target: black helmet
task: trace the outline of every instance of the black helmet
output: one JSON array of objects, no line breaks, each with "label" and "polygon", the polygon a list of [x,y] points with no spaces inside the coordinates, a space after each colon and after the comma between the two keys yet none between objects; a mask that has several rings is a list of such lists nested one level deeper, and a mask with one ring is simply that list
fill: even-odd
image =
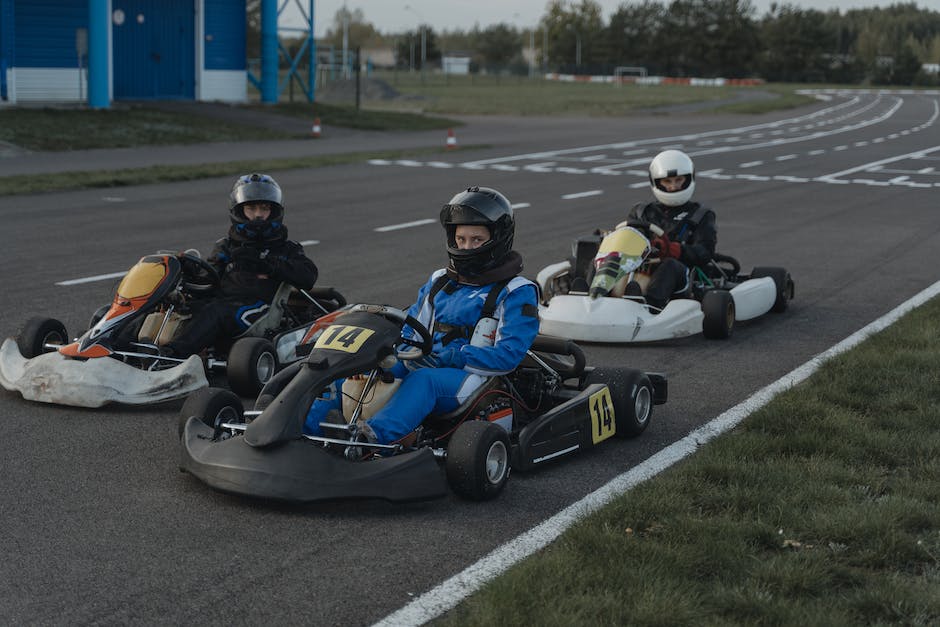
[{"label": "black helmet", "polygon": [[[477,275],[500,265],[512,249],[515,226],[512,205],[506,197],[496,190],[485,187],[471,187],[454,196],[441,210],[440,219],[446,233],[446,245],[452,268],[460,275]],[[458,248],[455,239],[455,233],[457,225],[482,225],[488,227],[491,239],[477,249],[463,250]]]},{"label": "black helmet", "polygon": [[[280,187],[273,177],[265,174],[253,173],[238,178],[235,182],[230,193],[230,212],[231,220],[236,229],[250,239],[269,236],[281,228],[284,214],[284,207],[282,203],[282,192]],[[265,202],[271,207],[271,213],[266,220],[249,221],[245,216],[243,208],[245,204]]]}]

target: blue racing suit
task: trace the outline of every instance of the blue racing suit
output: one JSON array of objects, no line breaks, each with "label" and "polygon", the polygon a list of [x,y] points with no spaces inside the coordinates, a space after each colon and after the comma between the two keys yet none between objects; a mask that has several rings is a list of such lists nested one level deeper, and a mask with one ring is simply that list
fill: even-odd
[{"label": "blue racing suit", "polygon": [[[419,290],[418,299],[407,312],[432,331],[434,341],[432,356],[416,361],[399,362],[391,371],[395,376],[403,379],[400,387],[383,408],[367,421],[379,443],[391,443],[409,434],[431,413],[444,413],[455,409],[491,377],[511,372],[519,365],[538,333],[537,288],[533,282],[517,276],[507,281],[481,285],[471,285],[448,279],[441,289],[435,290],[435,285],[447,271],[442,268],[433,273],[427,283]],[[492,346],[475,346],[470,344],[470,337],[480,318],[489,293],[495,286],[501,286],[493,316],[497,321]],[[341,408],[341,381],[336,381],[328,397],[318,399],[309,411],[304,428],[306,434],[321,435],[319,424],[329,410]],[[436,292],[431,303],[428,297],[432,291]]]}]

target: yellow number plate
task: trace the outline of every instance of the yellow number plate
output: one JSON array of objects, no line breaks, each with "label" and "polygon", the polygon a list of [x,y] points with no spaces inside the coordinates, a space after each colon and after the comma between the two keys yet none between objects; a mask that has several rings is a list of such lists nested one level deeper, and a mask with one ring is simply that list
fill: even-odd
[{"label": "yellow number plate", "polygon": [[593,443],[596,444],[606,439],[615,434],[616,430],[616,424],[613,406],[609,388],[606,387],[601,390],[591,395],[589,399],[589,405],[592,422],[592,435]]},{"label": "yellow number plate", "polygon": [[313,348],[322,349],[336,350],[350,353],[354,353],[358,351],[369,337],[374,334],[373,330],[360,327],[345,325],[331,325],[320,335]]}]

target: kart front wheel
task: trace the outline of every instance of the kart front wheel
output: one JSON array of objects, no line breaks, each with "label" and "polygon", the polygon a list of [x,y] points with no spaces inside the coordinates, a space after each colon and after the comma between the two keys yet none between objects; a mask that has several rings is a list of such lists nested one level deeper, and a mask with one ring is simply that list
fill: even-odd
[{"label": "kart front wheel", "polygon": [[736,314],[734,299],[728,290],[716,290],[707,291],[702,300],[702,308],[704,316],[703,323],[703,335],[709,339],[726,339],[732,335]]},{"label": "kart front wheel", "polygon": [[755,267],[750,275],[752,279],[767,277],[772,278],[775,284],[777,293],[775,301],[771,309],[772,312],[779,313],[786,311],[789,301],[793,299],[795,292],[794,284],[788,271],[783,268],[777,267]]},{"label": "kart front wheel", "polygon": [[107,314],[110,309],[111,305],[104,305],[96,310],[91,317],[89,322],[88,329],[93,329],[103,317]]},{"label": "kart front wheel", "polygon": [[240,396],[253,398],[257,396],[266,383],[276,374],[278,367],[277,354],[273,344],[265,338],[249,337],[237,340],[232,346],[228,354],[226,370],[230,389]]},{"label": "kart front wheel", "polygon": [[654,390],[649,378],[646,374],[640,371],[624,368],[595,368],[585,376],[584,387],[594,383],[602,383],[607,385],[611,393],[616,429],[615,436],[623,438],[637,437],[647,428],[652,415],[654,403]]},{"label": "kart front wheel", "polygon": [[51,350],[46,345],[63,345],[69,342],[68,335],[64,324],[55,318],[33,317],[28,320],[19,333],[16,339],[18,347],[22,355],[29,359]]},{"label": "kart front wheel", "polygon": [[510,473],[510,446],[508,434],[505,429],[494,423],[481,420],[471,420],[461,424],[450,439],[447,449],[446,472],[449,484],[455,493],[460,497],[476,501],[483,501],[495,498],[503,489],[508,481]]},{"label": "kart front wheel", "polygon": [[178,420],[178,433],[182,438],[187,423],[190,417],[195,416],[205,424],[214,430],[214,438],[218,438],[222,434],[221,425],[225,423],[235,423],[244,422],[244,411],[241,399],[232,392],[226,389],[209,387],[198,390],[190,395],[181,408]]}]

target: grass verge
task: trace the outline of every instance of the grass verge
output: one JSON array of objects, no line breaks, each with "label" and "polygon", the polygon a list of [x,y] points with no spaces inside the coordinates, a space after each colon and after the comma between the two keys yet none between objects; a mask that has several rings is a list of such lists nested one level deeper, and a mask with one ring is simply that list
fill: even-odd
[{"label": "grass verge", "polygon": [[357,110],[350,106],[298,103],[232,106],[215,109],[206,105],[204,115],[199,114],[199,103],[191,103],[192,107],[177,111],[158,106],[116,103],[110,110],[90,110],[83,107],[7,108],[0,111],[0,141],[35,151],[66,151],[70,150],[239,141],[288,139],[299,137],[298,133],[278,130],[255,116],[238,114],[239,109],[256,113],[262,112],[308,119],[319,116],[333,126],[373,130],[408,131],[441,129],[460,125],[457,121],[411,113]]},{"label": "grass verge", "polygon": [[[318,103],[295,103],[279,103],[274,110],[280,114],[301,118],[308,121],[318,117],[333,126],[366,130],[420,131],[429,130],[436,130],[462,126],[462,122],[442,117],[421,115],[412,113],[380,110],[357,109],[353,107]],[[245,107],[257,110],[269,110],[269,105],[253,104]]]},{"label": "grass verge", "polygon": [[[443,153],[443,147],[394,151],[367,152],[262,160],[248,160],[196,165],[166,166],[116,170],[9,176],[0,177],[0,196],[94,188],[110,188],[159,183],[186,181],[222,176],[236,176],[248,171],[260,171],[273,172],[294,169],[327,167],[361,162],[372,159],[400,159]],[[466,150],[483,149],[486,145],[470,145],[462,148]]]},{"label": "grass verge", "polygon": [[684,625],[940,625],[940,329],[940,300],[934,300],[904,317],[901,321],[824,365],[811,379],[775,399],[732,431],[702,447],[697,454],[615,500],[597,514],[573,526],[545,551],[511,569],[436,623],[444,625],[585,625],[589,624]]}]

